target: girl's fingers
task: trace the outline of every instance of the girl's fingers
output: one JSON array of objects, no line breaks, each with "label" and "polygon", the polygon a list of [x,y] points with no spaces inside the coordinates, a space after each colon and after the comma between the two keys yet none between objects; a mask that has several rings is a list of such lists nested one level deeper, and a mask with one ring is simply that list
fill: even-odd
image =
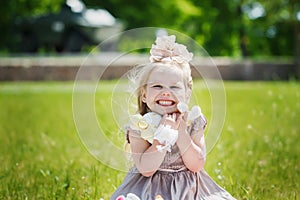
[{"label": "girl's fingers", "polygon": [[176,121],[176,113],[174,116],[174,112],[173,114],[167,114],[167,115],[166,119],[171,121],[174,122]]},{"label": "girl's fingers", "polygon": [[162,118],[163,121],[167,118],[168,114],[164,114]]},{"label": "girl's fingers", "polygon": [[176,124],[178,128],[180,124],[183,120],[183,114],[181,113],[178,117],[176,122],[178,122]]},{"label": "girl's fingers", "polygon": [[176,121],[177,116],[176,113],[173,113],[172,116],[175,121]]},{"label": "girl's fingers", "polygon": [[178,114],[180,113],[167,114],[163,115],[163,117],[161,121],[161,124],[168,125],[172,127],[173,129],[177,129],[187,123],[188,112],[184,112],[186,113],[182,113]]},{"label": "girl's fingers", "polygon": [[188,116],[188,112],[185,112],[183,116],[183,120],[186,121],[187,121]]},{"label": "girl's fingers", "polygon": [[182,127],[186,127],[187,125],[187,120],[188,112],[184,112],[186,113],[181,113],[178,118],[177,122],[177,126],[178,128]]}]

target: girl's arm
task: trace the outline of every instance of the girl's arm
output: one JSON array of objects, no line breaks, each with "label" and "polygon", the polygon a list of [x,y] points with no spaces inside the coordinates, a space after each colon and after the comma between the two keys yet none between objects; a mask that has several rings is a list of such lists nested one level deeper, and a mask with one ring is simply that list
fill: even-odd
[{"label": "girl's arm", "polygon": [[166,150],[158,151],[156,147],[158,145],[162,145],[156,140],[154,140],[152,145],[148,142],[142,138],[141,138],[139,134],[134,131],[129,131],[129,137],[132,154],[133,160],[137,168],[142,175],[148,177],[152,176],[158,169],[163,161],[166,154]]},{"label": "girl's arm", "polygon": [[187,129],[186,122],[182,119],[180,123],[178,131],[179,131],[177,142],[177,146],[178,146],[181,153],[182,158],[185,165],[189,170],[195,172],[200,171],[203,167],[205,163],[206,157],[206,149],[204,136],[203,134],[204,130],[205,129],[201,128],[195,133],[191,136],[188,134]]}]

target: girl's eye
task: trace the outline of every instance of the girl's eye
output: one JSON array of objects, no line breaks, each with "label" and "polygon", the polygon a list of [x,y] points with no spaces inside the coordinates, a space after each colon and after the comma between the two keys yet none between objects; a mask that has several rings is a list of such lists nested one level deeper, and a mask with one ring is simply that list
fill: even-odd
[{"label": "girl's eye", "polygon": [[152,87],[157,89],[161,89],[163,87],[160,85],[153,85]]},{"label": "girl's eye", "polygon": [[177,86],[172,86],[169,88],[174,89],[181,89],[181,87]]}]

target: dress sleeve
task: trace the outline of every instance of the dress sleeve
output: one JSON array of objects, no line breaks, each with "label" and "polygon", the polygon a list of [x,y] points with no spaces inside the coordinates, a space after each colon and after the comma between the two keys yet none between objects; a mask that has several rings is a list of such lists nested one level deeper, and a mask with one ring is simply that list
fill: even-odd
[{"label": "dress sleeve", "polygon": [[130,125],[126,125],[125,128],[125,135],[127,143],[129,143],[130,145],[129,132],[132,134],[133,134],[138,137],[141,137],[141,131],[137,130],[131,128]]},{"label": "dress sleeve", "polygon": [[203,114],[201,115],[192,122],[190,128],[190,135],[196,134],[200,129],[201,129],[205,130],[207,123],[207,121],[204,115]]}]

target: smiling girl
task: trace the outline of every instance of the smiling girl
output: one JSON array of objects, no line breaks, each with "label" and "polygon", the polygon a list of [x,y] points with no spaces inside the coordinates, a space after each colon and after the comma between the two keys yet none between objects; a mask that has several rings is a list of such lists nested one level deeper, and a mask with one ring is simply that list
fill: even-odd
[{"label": "smiling girl", "polygon": [[122,183],[110,199],[114,200],[125,194],[131,193],[143,200],[154,200],[156,196],[160,195],[164,200],[184,200],[217,199],[234,199],[231,195],[213,181],[203,168],[206,160],[206,149],[205,145],[204,132],[206,125],[206,120],[200,109],[196,109],[196,115],[192,119],[186,107],[189,103],[192,92],[192,80],[191,71],[189,63],[193,55],[187,51],[186,47],[175,42],[175,36],[165,36],[157,38],[156,45],[152,45],[151,52],[150,63],[140,68],[135,78],[138,84],[137,92],[138,106],[138,110],[139,114],[132,118],[127,129],[127,137],[130,144],[131,152],[134,164]]}]

